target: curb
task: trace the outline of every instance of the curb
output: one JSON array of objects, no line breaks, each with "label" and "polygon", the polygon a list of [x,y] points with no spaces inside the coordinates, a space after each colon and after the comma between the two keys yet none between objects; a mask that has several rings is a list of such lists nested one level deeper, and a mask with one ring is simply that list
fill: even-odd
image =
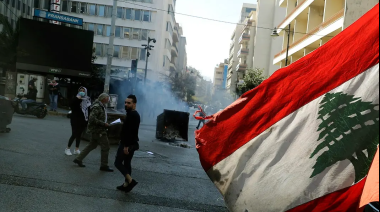
[{"label": "curb", "polygon": [[48,115],[51,116],[58,116],[67,117],[67,113],[59,112],[48,111]]}]

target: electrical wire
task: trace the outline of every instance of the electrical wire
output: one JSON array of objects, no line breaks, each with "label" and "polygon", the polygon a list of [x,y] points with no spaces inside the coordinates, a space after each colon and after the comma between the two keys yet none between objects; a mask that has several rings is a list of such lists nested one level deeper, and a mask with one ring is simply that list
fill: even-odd
[{"label": "electrical wire", "polygon": [[[143,7],[156,10],[162,11],[175,14],[186,16],[200,19],[205,20],[223,23],[237,25],[247,26],[246,24],[240,23],[231,22],[220,20],[202,17],[188,14],[175,12],[176,11],[171,11],[163,9],[156,8],[144,5],[142,5],[130,2],[131,1],[122,0],[118,0],[116,1],[130,4],[137,6]],[[297,34],[312,35],[324,37],[336,37],[334,36],[329,36],[314,34],[299,32],[293,32],[291,33]],[[252,26],[260,29],[264,29],[273,31],[274,30],[273,28],[269,28],[256,26]],[[286,28],[276,28],[278,29],[287,30]]]}]

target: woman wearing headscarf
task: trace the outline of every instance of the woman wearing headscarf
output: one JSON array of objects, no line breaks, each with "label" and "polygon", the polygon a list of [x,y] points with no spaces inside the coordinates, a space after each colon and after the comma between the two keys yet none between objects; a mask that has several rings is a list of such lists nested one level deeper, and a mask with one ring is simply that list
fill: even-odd
[{"label": "woman wearing headscarf", "polygon": [[65,155],[71,156],[72,154],[70,149],[74,141],[75,139],[76,141],[76,147],[74,151],[75,156],[80,154],[80,152],[79,147],[81,139],[82,134],[86,128],[88,123],[89,113],[89,109],[91,105],[91,101],[90,97],[88,97],[87,89],[84,87],[80,87],[77,96],[73,98],[72,103],[71,101],[70,107],[72,111],[71,117],[72,135],[69,140],[68,145],[68,146],[65,151]]}]

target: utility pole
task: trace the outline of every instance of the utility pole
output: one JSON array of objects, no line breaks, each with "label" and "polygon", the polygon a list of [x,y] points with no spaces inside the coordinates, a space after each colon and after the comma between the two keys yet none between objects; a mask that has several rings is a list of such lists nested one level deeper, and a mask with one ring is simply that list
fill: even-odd
[{"label": "utility pole", "polygon": [[156,39],[153,38],[152,40],[149,36],[148,40],[148,44],[146,45],[141,45],[144,46],[147,52],[146,57],[147,55],[146,60],[145,74],[144,81],[144,85],[146,85],[147,75],[148,65],[148,61],[150,54],[150,52],[148,51],[153,50],[151,49],[155,47],[151,45],[150,46],[150,42],[154,41],[152,42],[156,43],[157,42]]},{"label": "utility pole", "polygon": [[117,12],[117,0],[114,0],[113,3],[112,17],[111,26],[111,32],[109,40],[109,43],[107,51],[107,64],[105,78],[104,93],[105,93],[109,94],[110,80],[111,71],[113,55],[115,32],[115,27]]}]

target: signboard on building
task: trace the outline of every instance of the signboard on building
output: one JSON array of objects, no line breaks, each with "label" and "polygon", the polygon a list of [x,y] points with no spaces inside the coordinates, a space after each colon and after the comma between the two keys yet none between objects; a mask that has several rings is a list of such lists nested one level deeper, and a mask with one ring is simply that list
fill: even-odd
[{"label": "signboard on building", "polygon": [[71,16],[64,15],[57,13],[44,11],[42,10],[35,9],[34,12],[34,16],[54,21],[60,22],[77,25],[82,26],[83,26],[83,19]]}]

